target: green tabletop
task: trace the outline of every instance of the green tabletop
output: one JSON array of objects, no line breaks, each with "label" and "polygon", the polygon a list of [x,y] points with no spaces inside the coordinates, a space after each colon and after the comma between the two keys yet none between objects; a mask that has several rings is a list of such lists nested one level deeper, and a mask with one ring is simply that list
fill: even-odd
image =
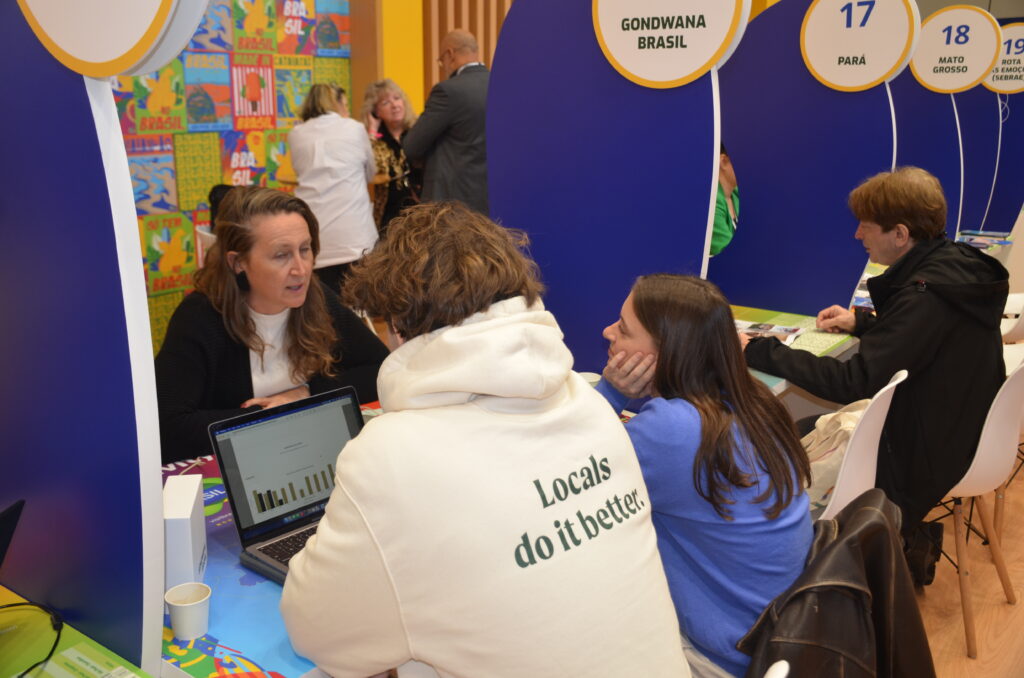
[{"label": "green tabletop", "polygon": [[[791,347],[795,349],[807,350],[819,356],[836,355],[845,351],[853,346],[852,336],[845,334],[828,333],[814,330],[816,317],[741,306],[731,306],[735,320],[756,323],[767,323],[778,326],[804,328],[808,331],[796,337]],[[788,388],[788,383],[783,378],[752,369],[752,373],[778,395]]]},{"label": "green tabletop", "polygon": [[[65,623],[61,631],[59,644],[50,660],[28,674],[33,678],[116,678],[149,677],[146,673]],[[0,678],[15,677],[30,666],[45,657],[53,643],[56,633],[50,623],[49,615],[38,608],[29,605],[0,609]],[[23,602],[23,598],[0,585],[0,605]]]}]

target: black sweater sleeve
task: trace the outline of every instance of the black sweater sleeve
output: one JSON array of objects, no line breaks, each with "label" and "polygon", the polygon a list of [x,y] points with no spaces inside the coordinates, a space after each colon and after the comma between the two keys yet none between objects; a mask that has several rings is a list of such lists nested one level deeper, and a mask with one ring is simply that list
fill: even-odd
[{"label": "black sweater sleeve", "polygon": [[875,314],[871,311],[861,308],[854,309],[855,319],[855,330],[851,333],[855,336],[860,337],[874,326],[877,321]]},{"label": "black sweater sleeve", "polygon": [[239,415],[259,408],[243,409],[237,406],[253,396],[247,349],[236,344],[228,336],[221,317],[204,296],[194,293],[185,298],[172,315],[163,344],[155,360],[155,370],[163,463],[212,454],[207,430],[211,423]]},{"label": "black sweater sleeve", "polygon": [[[155,365],[162,457],[164,463],[211,454],[208,432],[209,424],[259,409],[255,407],[243,409],[237,406],[253,397],[251,372],[248,348],[230,339],[220,315],[205,296],[195,292],[185,298],[172,315],[163,345],[156,358]],[[353,312],[343,306],[335,294],[324,288],[327,307],[338,336],[334,349],[336,374],[332,377],[314,375],[309,381],[310,393],[314,394],[347,385],[354,386],[362,403],[377,400],[376,379],[380,364],[388,356],[388,349]]]},{"label": "black sweater sleeve", "polygon": [[896,371],[907,368],[911,376],[931,362],[948,329],[948,313],[941,308],[942,302],[931,294],[918,294],[910,287],[892,298],[886,306],[884,316],[870,323],[862,336],[858,353],[845,362],[829,357],[818,357],[806,351],[789,348],[774,338],[752,340],[744,351],[748,366],[783,378],[822,398],[844,404],[871,397],[887,383]]},{"label": "black sweater sleeve", "polygon": [[377,375],[381,364],[389,353],[388,349],[357,315],[343,305],[335,293],[324,286],[325,298],[338,338],[334,351],[335,359],[335,376],[316,375],[310,379],[309,384],[311,395],[342,386],[354,386],[361,403],[377,401]]}]

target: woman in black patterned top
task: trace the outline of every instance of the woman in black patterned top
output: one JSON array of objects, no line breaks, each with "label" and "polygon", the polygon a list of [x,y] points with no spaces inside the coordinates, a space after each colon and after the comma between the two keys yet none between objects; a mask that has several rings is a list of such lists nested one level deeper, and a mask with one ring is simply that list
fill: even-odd
[{"label": "woman in black patterned top", "polygon": [[370,84],[367,88],[363,104],[363,115],[377,164],[377,174],[372,191],[374,206],[374,216],[379,232],[383,236],[388,223],[405,207],[418,203],[422,185],[422,169],[412,169],[401,146],[401,139],[417,119],[406,95],[392,79],[383,79]]}]

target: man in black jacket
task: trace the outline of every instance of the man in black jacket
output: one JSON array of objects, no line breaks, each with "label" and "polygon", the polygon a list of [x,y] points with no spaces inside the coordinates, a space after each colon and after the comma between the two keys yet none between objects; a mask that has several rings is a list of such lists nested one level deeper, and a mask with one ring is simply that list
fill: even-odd
[{"label": "man in black jacket", "polygon": [[489,211],[485,122],[489,71],[479,60],[477,40],[465,30],[457,29],[446,35],[441,44],[439,64],[449,77],[432,88],[423,113],[401,142],[408,158],[412,162],[425,161],[423,201],[460,200],[485,215]]},{"label": "man in black jacket", "polygon": [[875,313],[832,306],[818,313],[818,328],[852,333],[860,338],[860,351],[847,362],[788,348],[775,339],[751,339],[744,350],[748,365],[789,380],[817,396],[843,404],[873,396],[900,368],[909,370],[909,379],[896,389],[884,427],[879,450],[876,484],[903,511],[903,533],[908,539],[930,510],[964,475],[973,457],[987,411],[1005,376],[1000,329],[1000,322],[1008,290],[1008,273],[1000,263],[974,248],[945,239],[946,201],[939,181],[921,168],[905,167],[870,178],[850,193],[849,206],[860,222],[854,237],[863,242],[871,261],[890,266],[885,273],[867,281]]}]

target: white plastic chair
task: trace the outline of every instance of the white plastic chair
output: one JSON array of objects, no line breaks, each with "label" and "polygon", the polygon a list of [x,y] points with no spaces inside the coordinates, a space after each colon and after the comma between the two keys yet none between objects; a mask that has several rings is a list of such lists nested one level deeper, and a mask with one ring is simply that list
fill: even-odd
[{"label": "white plastic chair", "polygon": [[966,539],[967,527],[964,520],[962,505],[964,497],[974,500],[1007,601],[1011,604],[1016,604],[1016,597],[1009,578],[998,535],[993,528],[993,522],[983,495],[1003,486],[1010,475],[1017,456],[1022,410],[1024,406],[1024,368],[1018,367],[1006,380],[994,398],[985,421],[974,458],[963,479],[948,493],[953,499],[954,533],[956,545],[957,564],[968,656],[974,659],[977,655],[977,646],[972,605]]},{"label": "white plastic chair", "polygon": [[[1008,317],[1002,318],[1000,327],[1003,343],[1009,345],[1024,341],[1024,293],[1008,294],[1003,315]],[[1024,359],[1024,347],[1017,349],[1009,349],[1004,346],[1004,358],[1007,365],[1007,375],[1014,370]]]},{"label": "white plastic chair", "polygon": [[1004,344],[1013,344],[1024,340],[1024,314],[1021,314],[1014,318],[1002,318],[1000,327],[1002,336],[1002,340]]},{"label": "white plastic chair", "polygon": [[1004,343],[1003,350],[1004,361],[1007,375],[1011,373],[1024,362],[1024,343],[1015,344],[1011,343]]},{"label": "white plastic chair", "polygon": [[1004,307],[1004,315],[1020,315],[1024,314],[1024,293],[1012,293],[1008,295],[1006,303]]},{"label": "white plastic chair", "polygon": [[764,678],[788,678],[790,667],[788,661],[784,660],[779,660],[770,666],[764,675]]},{"label": "white plastic chair", "polygon": [[821,514],[819,519],[832,519],[840,510],[865,491],[874,487],[876,473],[879,441],[895,388],[908,377],[907,370],[901,370],[893,375],[888,384],[875,394],[868,405],[850,437],[829,503]]},{"label": "white plastic chair", "polygon": [[397,668],[397,674],[399,678],[438,678],[438,674],[432,666],[415,660],[410,660]]}]

